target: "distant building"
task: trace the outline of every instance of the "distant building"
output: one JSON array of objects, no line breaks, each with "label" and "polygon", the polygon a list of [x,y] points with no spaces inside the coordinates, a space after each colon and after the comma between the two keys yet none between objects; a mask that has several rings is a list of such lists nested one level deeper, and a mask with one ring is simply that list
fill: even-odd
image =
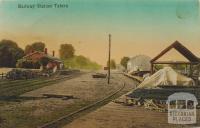
[{"label": "distant building", "polygon": [[117,64],[116,67],[117,70],[121,71],[125,71],[125,69],[121,64]]},{"label": "distant building", "polygon": [[150,71],[151,69],[151,64],[150,62],[151,58],[145,55],[137,55],[137,56],[130,58],[130,59],[127,64],[127,70],[128,72],[141,71]]},{"label": "distant building", "polygon": [[47,58],[48,61],[46,67],[48,69],[62,69],[64,65],[63,61],[56,57],[55,56],[55,52],[53,51],[52,55],[49,55],[47,51],[47,48],[45,48],[44,52],[34,51],[28,54],[22,58],[24,61],[31,61],[35,63],[36,62],[38,62],[42,60],[40,59]]}]

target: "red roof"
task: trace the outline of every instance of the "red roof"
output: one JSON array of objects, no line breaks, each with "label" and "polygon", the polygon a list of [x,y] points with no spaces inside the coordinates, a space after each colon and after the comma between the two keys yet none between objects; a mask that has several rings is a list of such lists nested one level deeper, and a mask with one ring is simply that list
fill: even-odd
[{"label": "red roof", "polygon": [[52,56],[48,54],[43,53],[45,52],[33,51],[35,52],[30,53],[23,57],[23,59],[25,59],[32,56],[32,55],[36,54],[40,54],[44,57],[46,57],[51,60],[62,63],[62,60],[56,57]]}]

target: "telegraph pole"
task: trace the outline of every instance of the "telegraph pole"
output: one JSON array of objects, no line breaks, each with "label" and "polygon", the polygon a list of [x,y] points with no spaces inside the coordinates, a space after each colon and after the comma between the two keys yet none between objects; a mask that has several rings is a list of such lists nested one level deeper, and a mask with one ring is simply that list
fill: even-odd
[{"label": "telegraph pole", "polygon": [[109,54],[108,59],[108,84],[110,84],[110,63],[111,49],[111,34],[109,34],[109,52],[108,56]]}]

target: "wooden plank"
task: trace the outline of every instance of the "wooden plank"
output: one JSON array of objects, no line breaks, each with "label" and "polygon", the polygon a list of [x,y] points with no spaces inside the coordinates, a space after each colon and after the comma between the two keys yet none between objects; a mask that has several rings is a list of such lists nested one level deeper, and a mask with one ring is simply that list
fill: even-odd
[{"label": "wooden plank", "polygon": [[200,62],[198,58],[199,57],[197,57],[188,49],[179,42],[177,41],[175,41],[175,42],[166,48],[164,50],[151,60],[151,64],[152,63],[159,59],[160,58],[169,51],[173,48],[175,49],[183,56],[191,62]]},{"label": "wooden plank", "polygon": [[141,83],[143,80],[143,78],[138,76],[134,76],[126,73],[124,73],[124,75],[137,81]]},{"label": "wooden plank", "polygon": [[75,97],[72,95],[64,95],[50,94],[44,94],[42,95],[48,98],[66,98],[71,99]]},{"label": "wooden plank", "polygon": [[172,49],[175,42],[174,43],[162,51],[161,52],[160,54],[159,54],[150,61],[153,62],[154,62],[160,58],[166,53]]},{"label": "wooden plank", "polygon": [[154,62],[151,64],[193,64],[196,65],[194,64],[199,64],[199,62],[192,62],[178,61],[157,61],[159,62]]}]

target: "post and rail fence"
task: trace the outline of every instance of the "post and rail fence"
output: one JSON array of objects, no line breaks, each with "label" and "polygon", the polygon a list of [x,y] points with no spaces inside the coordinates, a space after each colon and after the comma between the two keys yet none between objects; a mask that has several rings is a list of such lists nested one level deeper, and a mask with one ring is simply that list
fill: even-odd
[{"label": "post and rail fence", "polygon": [[8,73],[0,73],[0,79],[5,79],[7,74]]}]

